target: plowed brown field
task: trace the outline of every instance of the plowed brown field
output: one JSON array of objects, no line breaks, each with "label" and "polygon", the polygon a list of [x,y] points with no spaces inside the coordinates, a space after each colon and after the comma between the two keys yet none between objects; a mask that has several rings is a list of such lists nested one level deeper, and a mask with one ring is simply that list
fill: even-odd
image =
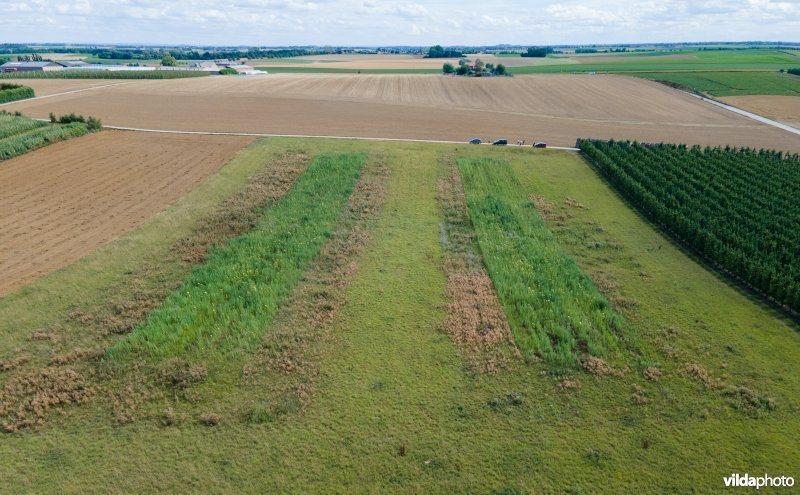
[{"label": "plowed brown field", "polygon": [[[552,145],[571,146],[577,137],[629,139],[710,145],[725,144],[800,151],[800,139],[789,133],[742,117],[651,81],[614,75],[538,75],[509,78],[464,78],[418,75],[282,74],[250,78],[220,77],[158,81],[137,81],[40,100],[15,102],[8,108],[45,118],[51,110],[60,113],[76,112],[98,116],[108,125],[175,130],[400,138],[465,141],[471,137],[538,140],[545,141]],[[36,89],[40,81],[33,80],[28,83]]]},{"label": "plowed brown field", "polygon": [[1,296],[48,273],[68,265],[138,225],[179,198],[216,170],[252,139],[242,137],[162,135],[109,131],[52,145],[0,164],[0,292]]},{"label": "plowed brown field", "polygon": [[722,101],[733,106],[779,121],[800,129],[800,97],[796,96],[753,95],[751,96],[741,96],[718,98]]}]

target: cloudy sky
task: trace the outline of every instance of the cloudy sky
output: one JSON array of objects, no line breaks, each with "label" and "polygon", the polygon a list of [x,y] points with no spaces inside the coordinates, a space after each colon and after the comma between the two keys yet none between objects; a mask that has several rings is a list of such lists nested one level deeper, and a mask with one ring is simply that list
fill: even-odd
[{"label": "cloudy sky", "polygon": [[348,45],[511,44],[568,44],[690,41],[800,41],[800,0],[717,0],[701,1],[663,0],[554,1],[548,0],[439,0],[414,2],[374,0],[187,0],[176,2],[165,0],[0,0],[0,42],[51,42],[231,45]]}]

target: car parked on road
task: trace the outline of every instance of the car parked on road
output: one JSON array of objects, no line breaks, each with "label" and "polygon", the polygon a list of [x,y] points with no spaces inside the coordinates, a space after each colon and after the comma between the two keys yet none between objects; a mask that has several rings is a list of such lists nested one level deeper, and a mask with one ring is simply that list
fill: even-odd
[{"label": "car parked on road", "polygon": [[507,139],[498,139],[493,142],[492,145],[496,145],[503,146],[507,145],[508,143]]},{"label": "car parked on road", "polygon": [[543,142],[537,142],[532,145],[535,148],[546,148],[547,146],[547,144]]},{"label": "car parked on road", "polygon": [[482,140],[479,138],[474,138],[469,141],[469,144],[482,144]]}]

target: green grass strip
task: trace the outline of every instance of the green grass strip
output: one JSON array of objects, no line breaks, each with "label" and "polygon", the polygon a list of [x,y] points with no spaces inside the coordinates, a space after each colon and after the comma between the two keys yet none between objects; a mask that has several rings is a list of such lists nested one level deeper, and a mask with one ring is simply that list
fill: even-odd
[{"label": "green grass strip", "polygon": [[572,258],[563,250],[533,207],[506,161],[489,158],[458,160],[469,212],[487,268],[509,321],[516,343],[527,359],[540,356],[550,365],[571,366],[577,363],[579,355],[608,356],[618,349],[623,320],[602,296]]},{"label": "green grass strip", "polygon": [[115,358],[128,353],[142,353],[155,357],[171,357],[190,352],[202,354],[252,349],[260,340],[267,325],[271,322],[280,306],[317,254],[341,215],[358,180],[365,160],[365,154],[318,155],[284,200],[268,210],[250,233],[235,238],[226,246],[212,253],[207,263],[192,272],[182,286],[151,314],[143,324],[125,339],[109,350],[110,357]]}]

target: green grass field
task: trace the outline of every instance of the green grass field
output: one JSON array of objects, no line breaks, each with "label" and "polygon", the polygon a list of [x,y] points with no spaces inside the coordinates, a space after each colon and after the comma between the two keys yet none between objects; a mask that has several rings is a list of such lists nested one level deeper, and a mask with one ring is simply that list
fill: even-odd
[{"label": "green grass field", "polygon": [[[598,62],[591,62],[592,57],[582,57],[579,59],[591,61],[587,63],[538,66],[515,67],[509,68],[513,74],[550,73],[625,72],[657,72],[702,71],[759,70],[774,71],[791,68],[798,64],[798,57],[778,50],[754,50],[683,51],[671,53],[668,55],[679,55],[690,58],[657,58],[652,54],[639,58],[628,60],[624,59],[638,54],[618,54],[623,59]],[[604,54],[608,56],[617,54]]]},{"label": "green grass field", "polygon": [[732,72],[715,72],[641,73],[631,74],[636,76],[659,81],[663,81],[706,94],[720,97],[746,95],[773,95],[800,96],[800,77],[788,74],[775,72],[763,72],[736,71]]},{"label": "green grass field", "polygon": [[[46,391],[55,386],[70,405],[57,403],[28,429],[2,435],[0,477],[11,493],[166,492],[267,493],[720,493],[724,477],[736,472],[793,474],[800,461],[795,439],[800,428],[800,379],[792,368],[800,353],[798,329],[705,269],[635,213],[574,153],[551,150],[289,138],[255,142],[188,196],[128,234],[77,263],[0,299],[0,362],[0,420],[9,420],[8,402],[25,395],[17,385],[23,376]],[[437,182],[442,168],[459,162],[468,199],[488,190],[516,205],[508,220],[536,224],[514,234],[523,238],[539,236],[574,258],[570,270],[580,269],[623,317],[641,348],[636,353],[622,347],[618,359],[578,369],[551,369],[544,361],[515,358],[494,374],[470,369],[466,352],[441,329],[449,311],[442,241],[442,213]],[[325,156],[362,157],[361,174],[354,189],[332,187],[348,206],[330,208],[320,250],[271,320],[263,320],[261,345],[221,360],[183,360],[144,355],[140,365],[114,366],[89,349],[110,347],[126,338],[108,317],[146,318],[124,313],[150,293],[152,309],[172,304],[181,284],[241,249],[236,233],[222,228],[235,220],[248,232],[296,215],[300,193],[337,168]],[[186,246],[203,247],[210,232],[215,241],[208,257],[186,258]],[[469,205],[471,221],[461,226],[481,236],[483,221]],[[471,168],[491,162],[501,170],[483,169],[480,181]],[[312,218],[320,213],[311,205],[303,214]],[[284,242],[302,238],[283,230]]]}]

